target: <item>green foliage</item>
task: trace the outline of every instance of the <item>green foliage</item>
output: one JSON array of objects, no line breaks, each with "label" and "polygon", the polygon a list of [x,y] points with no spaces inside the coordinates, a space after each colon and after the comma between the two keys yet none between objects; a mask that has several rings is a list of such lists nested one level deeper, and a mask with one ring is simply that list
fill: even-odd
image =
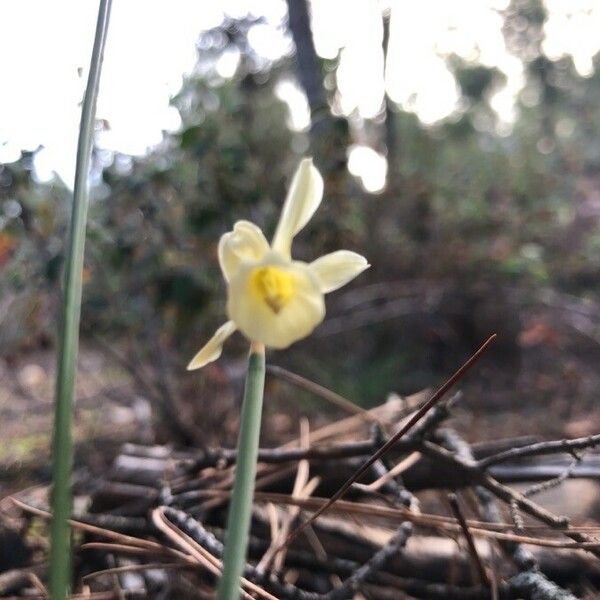
[{"label": "green foliage", "polygon": [[[187,81],[173,102],[181,114],[183,128],[143,159],[115,156],[113,165],[103,171],[103,182],[91,207],[89,239],[84,281],[84,333],[147,342],[153,341],[174,353],[181,368],[200,343],[225,317],[215,243],[240,217],[255,221],[267,233],[272,233],[289,178],[300,156],[315,148],[326,179],[326,200],[312,227],[298,238],[297,253],[305,260],[337,247],[351,247],[367,255],[373,267],[355,286],[359,288],[374,282],[427,282],[433,289],[459,281],[465,295],[482,286],[491,291],[517,285],[527,293],[551,286],[580,295],[597,293],[600,247],[593,197],[600,180],[600,108],[595,101],[600,90],[600,73],[582,79],[568,58],[552,61],[543,55],[539,35],[544,16],[542,3],[514,1],[506,12],[504,32],[511,51],[525,63],[527,81],[519,103],[519,116],[510,133],[499,127],[489,99],[504,83],[498,71],[450,57],[449,62],[464,96],[462,112],[435,126],[425,128],[414,115],[400,110],[389,111],[386,127],[396,135],[398,151],[389,155],[390,185],[380,196],[367,196],[345,169],[344,156],[356,133],[356,123],[339,117],[324,140],[309,139],[308,133],[289,131],[287,109],[274,92],[278,82],[292,74],[292,64],[286,59],[274,64],[261,62],[250,52],[246,37],[252,23],[228,21],[202,38],[198,74]],[[6,275],[0,282],[5,298],[13,298],[6,312],[23,338],[45,340],[53,327],[51,307],[64,254],[61,244],[68,206],[66,193],[57,186],[42,186],[32,179],[29,156],[0,170],[0,202],[5,215],[15,200],[23,210],[18,216],[4,216],[0,233],[0,263]],[[404,349],[395,348],[393,339],[373,350],[379,331],[365,326],[352,333],[381,360],[361,390],[372,398],[394,378],[386,357],[399,357],[395,364],[404,364]],[[233,44],[242,52],[242,61],[232,79],[222,80],[212,67],[216,59]],[[321,356],[337,343],[348,349],[349,365],[358,352],[349,342],[326,338],[317,344]],[[386,321],[386,326],[394,335],[408,328],[412,312]],[[380,119],[360,125],[373,138],[384,139]],[[4,334],[3,352],[12,352],[19,341],[18,333]],[[326,64],[326,86],[333,99],[335,62]],[[431,314],[444,308],[433,304],[421,323],[423,331],[433,327]],[[330,316],[343,315],[343,296],[338,307],[335,294],[330,301]],[[449,321],[433,329],[447,332]]]},{"label": "green foliage", "polygon": [[493,88],[498,87],[505,83],[505,77],[497,68],[491,68],[481,65],[473,65],[456,56],[449,57],[448,63],[454,74],[461,91],[463,97],[474,103],[486,102],[486,96]]}]

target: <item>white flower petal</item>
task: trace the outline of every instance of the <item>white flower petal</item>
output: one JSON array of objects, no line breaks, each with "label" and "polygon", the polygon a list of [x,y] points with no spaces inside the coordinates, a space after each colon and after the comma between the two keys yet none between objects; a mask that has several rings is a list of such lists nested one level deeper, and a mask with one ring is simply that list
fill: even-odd
[{"label": "white flower petal", "polygon": [[[281,349],[309,335],[323,319],[325,314],[324,298],[317,281],[306,263],[284,261],[273,253],[259,264],[251,265],[244,264],[236,276],[230,283],[227,309],[229,316],[243,333],[251,340],[263,343],[269,347]],[[293,292],[281,307],[276,310],[262,298],[252,284],[252,277],[256,270],[266,266],[275,266],[279,270],[293,278]]]},{"label": "white flower petal", "polygon": [[291,258],[291,246],[293,238],[308,222],[320,204],[322,199],[324,185],[322,177],[314,165],[310,157],[302,160],[293,178],[272,243],[272,248],[286,258]]},{"label": "white flower petal", "polygon": [[354,252],[346,250],[340,250],[321,257],[310,263],[309,267],[319,282],[323,293],[329,293],[345,285],[370,266],[364,257]]},{"label": "white flower petal", "polygon": [[230,335],[236,331],[237,327],[233,321],[228,321],[217,330],[213,336],[195,356],[187,366],[187,370],[194,370],[202,367],[214,361],[220,357],[222,350],[222,346],[224,342]]},{"label": "white flower petal", "polygon": [[223,275],[226,281],[230,281],[235,275],[242,261],[260,261],[269,250],[269,245],[260,228],[249,221],[241,220],[236,222],[232,231],[221,236],[218,247],[218,253],[219,261]]}]

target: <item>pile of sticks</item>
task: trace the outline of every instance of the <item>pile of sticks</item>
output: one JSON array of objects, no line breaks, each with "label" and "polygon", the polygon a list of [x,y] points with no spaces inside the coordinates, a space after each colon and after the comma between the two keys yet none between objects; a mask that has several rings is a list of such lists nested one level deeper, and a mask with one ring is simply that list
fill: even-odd
[{"label": "pile of sticks", "polygon": [[[600,587],[600,525],[592,523],[574,524],[535,501],[535,495],[575,477],[600,478],[600,457],[591,450],[600,443],[600,435],[577,439],[539,442],[528,437],[469,445],[446,421],[459,395],[423,410],[428,393],[399,398],[367,411],[310,382],[281,370],[271,372],[315,393],[351,414],[333,423],[311,430],[306,419],[300,422],[300,435],[283,446],[260,450],[248,564],[242,584],[242,597],[287,600],[390,599],[394,598],[461,599],[526,598],[546,600],[593,597]],[[236,450],[221,448],[179,451],[163,446],[126,445],[105,478],[95,482],[89,505],[74,518],[76,567],[75,598],[212,598],[221,567],[226,512],[236,461]],[[29,589],[29,598],[45,597],[35,567],[0,580],[0,595],[17,587],[14,578],[21,575],[21,589]],[[49,518],[38,499],[24,494],[11,500],[23,515]],[[367,460],[370,467],[334,503],[330,501]],[[383,445],[409,422],[415,425],[375,461]],[[90,481],[79,484],[89,493]]]}]

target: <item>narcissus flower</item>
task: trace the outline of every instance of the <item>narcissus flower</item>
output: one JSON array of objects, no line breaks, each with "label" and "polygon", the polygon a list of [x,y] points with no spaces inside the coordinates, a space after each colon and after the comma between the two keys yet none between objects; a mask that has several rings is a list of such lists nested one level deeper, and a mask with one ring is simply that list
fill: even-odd
[{"label": "narcissus flower", "polygon": [[291,256],[292,239],[308,222],[320,204],[323,192],[323,179],[310,159],[304,159],[300,164],[293,179],[274,237],[270,246],[259,227],[248,221],[237,221],[232,230],[221,237],[218,249],[219,263],[228,287],[227,312],[230,320],[220,327],[214,335],[189,363],[188,370],[197,369],[217,359],[220,355],[224,341],[238,328],[249,340],[280,350],[309,335],[325,316],[324,295],[345,285],[369,266],[365,258],[355,252],[340,250],[323,256],[310,263],[294,261]]}]

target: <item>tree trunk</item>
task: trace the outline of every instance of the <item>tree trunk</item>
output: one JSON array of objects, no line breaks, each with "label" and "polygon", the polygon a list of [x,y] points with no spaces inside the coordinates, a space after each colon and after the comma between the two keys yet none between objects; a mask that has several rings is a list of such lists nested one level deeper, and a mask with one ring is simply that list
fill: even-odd
[{"label": "tree trunk", "polygon": [[323,113],[329,115],[329,109],[322,80],[319,62],[312,35],[307,0],[287,0],[289,20],[289,26],[296,49],[296,64],[298,79],[306,94],[311,112],[311,120],[313,128]]}]

